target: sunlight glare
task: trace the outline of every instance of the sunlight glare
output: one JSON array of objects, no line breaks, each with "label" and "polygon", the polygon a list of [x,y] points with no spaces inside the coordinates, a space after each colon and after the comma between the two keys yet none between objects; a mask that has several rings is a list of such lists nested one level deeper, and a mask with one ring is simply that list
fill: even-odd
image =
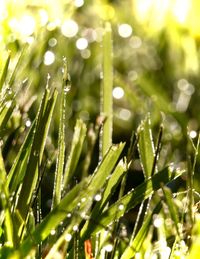
[{"label": "sunlight glare", "polygon": [[174,15],[179,23],[184,23],[187,17],[188,13],[190,9],[190,4],[191,4],[189,0],[176,0],[174,5],[172,9],[172,11]]},{"label": "sunlight glare", "polygon": [[47,24],[49,17],[48,19],[48,14],[46,10],[42,9],[40,9],[39,12],[41,25],[43,26]]},{"label": "sunlight glare", "polygon": [[25,36],[29,36],[33,34],[35,29],[36,23],[35,25],[35,21],[33,17],[34,16],[28,15],[24,15],[19,22],[18,28],[22,35]]}]

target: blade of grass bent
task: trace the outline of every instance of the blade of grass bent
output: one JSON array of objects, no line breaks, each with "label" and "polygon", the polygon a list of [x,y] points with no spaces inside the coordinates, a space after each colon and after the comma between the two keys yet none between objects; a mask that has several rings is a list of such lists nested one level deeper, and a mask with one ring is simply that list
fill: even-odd
[{"label": "blade of grass bent", "polygon": [[46,88],[39,110],[37,117],[34,133],[33,142],[31,149],[30,157],[28,163],[26,172],[24,178],[21,191],[20,192],[17,204],[15,213],[16,219],[16,231],[18,231],[18,235],[21,235],[21,231],[26,219],[31,201],[33,193],[35,189],[37,183],[39,171],[39,166],[41,162],[42,157],[47,134],[50,124],[51,119],[57,96],[57,91],[54,91],[53,95],[50,98],[50,92],[48,88]]},{"label": "blade of grass bent", "polygon": [[129,210],[133,208],[144,200],[148,198],[152,195],[154,191],[158,190],[160,188],[160,184],[166,184],[179,176],[184,172],[180,170],[174,170],[169,167],[164,169],[156,174],[152,177],[148,179],[143,183],[117,201],[117,202],[112,205],[100,215],[99,216],[97,221],[97,219],[93,219],[96,223],[96,225],[92,233],[87,232],[89,233],[88,234],[85,238],[89,238],[87,237],[92,234],[92,235],[98,232],[102,229],[102,226],[107,226],[124,215],[124,213],[128,212]]}]

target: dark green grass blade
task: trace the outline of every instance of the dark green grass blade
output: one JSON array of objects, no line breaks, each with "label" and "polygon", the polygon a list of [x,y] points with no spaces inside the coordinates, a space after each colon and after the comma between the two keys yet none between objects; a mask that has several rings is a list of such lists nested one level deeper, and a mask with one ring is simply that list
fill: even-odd
[{"label": "dark green grass blade", "polygon": [[159,213],[159,212],[161,208],[161,203],[159,202],[151,213],[148,214],[143,223],[140,229],[135,237],[131,243],[130,241],[130,244],[125,250],[121,257],[121,259],[129,259],[134,258],[135,254],[140,251],[140,249],[149,231],[149,228],[152,222],[153,216],[155,214]]},{"label": "dark green grass blade", "polygon": [[[6,135],[6,127],[7,123],[11,116],[16,105],[15,97],[14,97],[12,93],[9,97],[5,91],[5,97],[4,95],[3,100],[0,100],[0,138],[2,138],[5,133]],[[3,89],[1,95],[2,95],[4,91]]]},{"label": "dark green grass blade", "polygon": [[4,66],[2,74],[0,80],[0,91],[1,91],[6,79],[8,71],[8,69],[10,61],[10,52],[8,56],[8,57]]},{"label": "dark green grass blade", "polygon": [[146,179],[152,175],[152,171],[154,160],[154,147],[150,125],[151,124],[150,120],[150,116],[148,115],[144,121],[143,121],[139,127],[138,132],[139,135],[138,148],[139,151],[141,164],[143,169],[144,175]]},{"label": "dark green grass blade", "polygon": [[[102,212],[105,206],[114,192],[119,183],[127,170],[127,166],[126,163],[121,160],[120,161],[114,171],[108,181],[105,188],[104,192],[102,193],[102,197],[100,201],[96,203],[95,207],[94,208],[91,213],[90,217],[96,219]],[[84,239],[84,235],[87,235],[87,231],[89,231],[91,232],[92,227],[93,229],[94,224],[92,221],[88,220],[81,231],[82,238]]]},{"label": "dark green grass blade", "polygon": [[26,53],[27,55],[26,51],[28,47],[28,44],[25,44],[23,47],[23,48],[17,61],[17,64],[16,64],[14,69],[12,73],[8,84],[10,88],[11,87],[12,87],[13,84],[15,80],[17,74],[20,69],[21,66],[24,58],[26,58]]},{"label": "dark green grass blade", "polygon": [[168,206],[169,211],[171,218],[174,222],[174,224],[177,234],[178,237],[181,238],[181,235],[179,229],[179,223],[180,221],[178,215],[178,210],[175,203],[174,202],[173,196],[169,188],[168,188],[164,186],[162,186],[162,191],[163,191],[167,206]]},{"label": "dark green grass blade", "polygon": [[79,160],[81,153],[83,144],[86,134],[86,126],[83,122],[82,120],[77,120],[75,127],[75,131],[73,137],[72,144],[70,152],[66,165],[64,176],[64,188],[66,187],[70,180],[72,178]]},{"label": "dark green grass blade", "polygon": [[63,186],[63,174],[65,159],[65,150],[66,146],[65,139],[65,127],[66,121],[65,117],[66,109],[66,97],[67,93],[66,88],[71,86],[68,85],[69,80],[68,77],[67,64],[65,63],[62,87],[61,99],[60,110],[59,132],[58,141],[58,155],[56,165],[55,177],[54,182],[53,198],[52,203],[52,209],[57,205],[58,205],[61,199],[62,190]]},{"label": "dark green grass blade", "polygon": [[98,219],[90,219],[96,222],[96,226],[92,229],[92,233],[88,230],[87,234],[84,238],[89,238],[89,235],[94,234],[101,230],[103,226],[107,226],[124,215],[127,212],[141,202],[151,196],[154,192],[160,188],[161,183],[166,184],[179,176],[184,172],[179,170],[175,171],[170,168],[166,168],[156,174],[152,177],[148,179],[143,183],[137,187],[128,194],[124,196],[115,203],[112,205],[100,215],[99,215]]},{"label": "dark green grass blade", "polygon": [[34,191],[38,180],[39,172],[39,168],[41,161],[48,130],[50,125],[50,122],[55,104],[57,96],[57,91],[55,91],[51,97],[50,94],[50,89],[46,88],[40,107],[37,117],[34,133],[33,142],[28,163],[26,172],[23,181],[22,187],[19,196],[17,204],[15,213],[16,223],[16,230],[20,236],[23,227],[25,223],[32,197]]},{"label": "dark green grass blade", "polygon": [[13,219],[11,211],[11,203],[9,197],[9,192],[7,187],[5,183],[6,183],[6,172],[2,155],[1,148],[0,149],[0,193],[1,193],[0,197],[1,211],[3,215],[1,215],[4,226],[4,244],[6,244],[6,246],[14,247],[16,243],[16,237],[14,231]]},{"label": "dark green grass blade", "polygon": [[23,180],[27,165],[27,161],[29,157],[30,152],[32,143],[33,141],[33,132],[35,128],[35,123],[33,123],[29,131],[27,136],[22,145],[9,172],[6,183],[7,187],[11,193],[17,190],[17,189],[19,185],[22,181]]}]

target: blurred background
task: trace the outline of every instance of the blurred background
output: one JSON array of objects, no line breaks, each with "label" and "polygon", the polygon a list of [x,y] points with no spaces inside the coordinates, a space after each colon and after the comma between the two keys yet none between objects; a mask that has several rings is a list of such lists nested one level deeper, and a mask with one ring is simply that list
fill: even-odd
[{"label": "blurred background", "polygon": [[[162,149],[159,161],[160,167],[172,162],[184,165],[190,150],[187,134],[196,144],[200,122],[200,109],[199,105],[200,95],[199,81],[200,61],[200,2],[196,0],[101,0],[56,0],[0,0],[0,70],[2,70],[9,52],[11,53],[11,59],[10,72],[14,69],[17,61],[22,53],[20,65],[12,87],[18,91],[18,105],[7,132],[7,146],[12,141],[11,135],[18,131],[25,131],[29,128],[37,110],[40,98],[47,81],[47,75],[50,74],[50,86],[61,89],[63,57],[67,57],[72,86],[68,97],[67,118],[67,140],[71,139],[76,119],[80,118],[88,125],[95,122],[100,112],[100,89],[102,77],[102,40],[104,21],[111,21],[113,33],[113,53],[114,75],[113,95],[114,101],[114,120],[113,141],[117,143],[121,141],[129,142],[132,132],[136,131],[141,121],[150,112],[154,139],[156,143],[160,123],[164,125],[164,132],[162,140]],[[51,136],[47,144],[47,154],[54,162],[58,131],[59,113],[58,111],[51,129]],[[13,145],[13,152],[7,152],[5,144],[3,157],[7,157],[7,166],[11,164],[20,146],[20,138]],[[132,166],[134,172],[141,171],[137,156]],[[196,172],[196,179],[198,179],[199,165],[198,160]],[[197,189],[199,184],[196,180]]]}]

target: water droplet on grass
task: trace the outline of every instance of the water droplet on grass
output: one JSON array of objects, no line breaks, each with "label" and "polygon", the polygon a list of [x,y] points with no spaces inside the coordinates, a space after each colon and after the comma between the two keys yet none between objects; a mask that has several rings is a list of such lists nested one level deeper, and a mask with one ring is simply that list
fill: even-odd
[{"label": "water droplet on grass", "polygon": [[108,252],[111,252],[113,249],[113,245],[112,244],[108,244],[102,248],[104,249],[104,250]]},{"label": "water droplet on grass", "polygon": [[73,227],[73,231],[78,231],[78,225],[74,225]]},{"label": "water droplet on grass", "polygon": [[7,103],[6,101],[6,108],[10,108],[12,104],[12,101],[8,101]]},{"label": "water droplet on grass", "polygon": [[86,198],[84,196],[81,200],[82,203],[86,201]]},{"label": "water droplet on grass", "polygon": [[25,125],[27,126],[25,127],[30,127],[31,125],[31,121],[28,119],[27,118]]},{"label": "water droplet on grass", "polygon": [[120,204],[118,208],[118,209],[122,211],[123,209],[124,211],[124,205],[122,204]]},{"label": "water droplet on grass", "polygon": [[99,201],[103,198],[102,197],[101,194],[96,194],[94,198],[94,200]]},{"label": "water droplet on grass", "polygon": [[65,235],[65,239],[68,243],[72,238],[72,235],[68,233]]},{"label": "water droplet on grass", "polygon": [[55,235],[56,233],[55,229],[52,229],[50,233],[51,235]]},{"label": "water droplet on grass", "polygon": [[66,85],[64,88],[64,92],[66,93],[70,91],[71,87],[70,85]]}]

